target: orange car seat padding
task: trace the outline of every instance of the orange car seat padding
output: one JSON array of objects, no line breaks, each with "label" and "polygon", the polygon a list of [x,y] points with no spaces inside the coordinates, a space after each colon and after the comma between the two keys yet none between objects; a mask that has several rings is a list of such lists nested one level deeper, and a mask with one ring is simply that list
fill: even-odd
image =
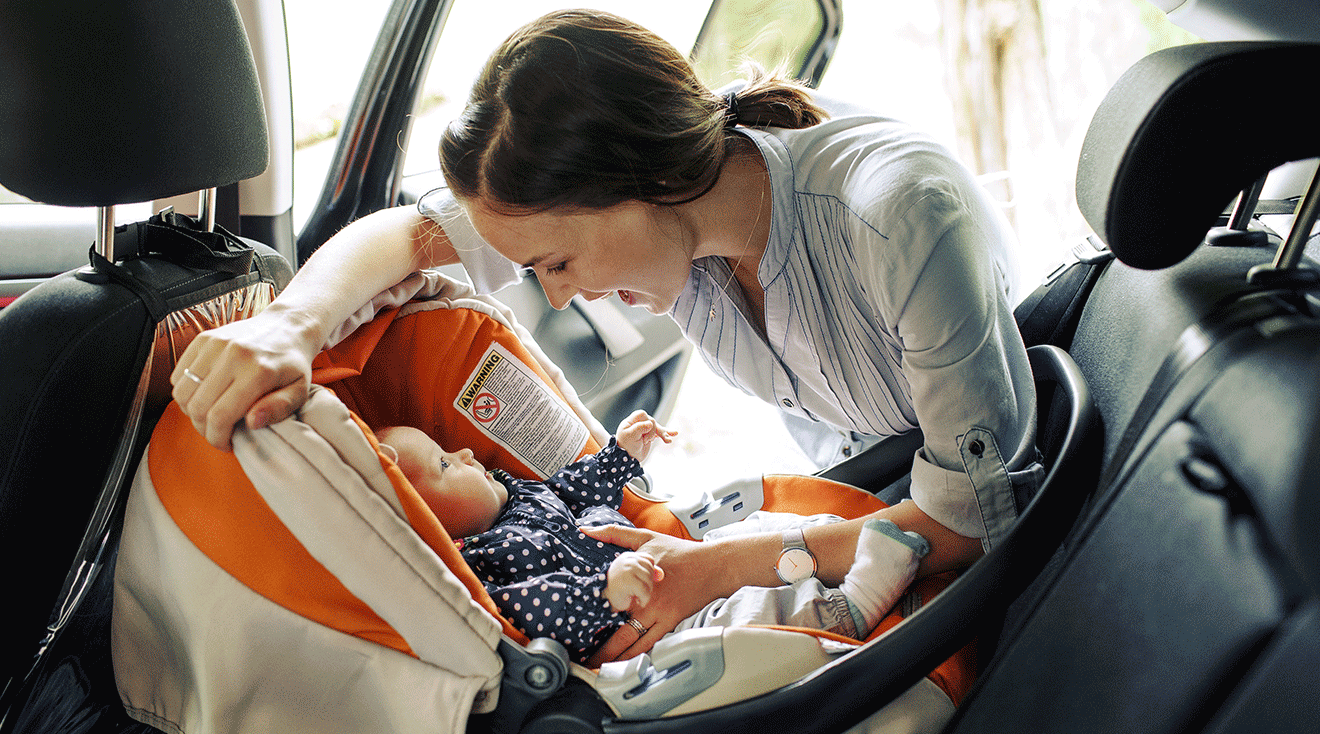
[{"label": "orange car seat padding", "polygon": [[[232,454],[211,449],[172,403],[156,429],[150,469],[162,503],[178,526],[203,553],[255,592],[301,615],[333,629],[412,655],[405,640],[312,557],[261,499]],[[360,411],[375,417],[377,425],[415,425],[447,445],[471,447],[485,465],[507,467],[511,472],[531,479],[536,474],[507,450],[471,426],[452,405],[454,396],[488,344],[499,343],[524,362],[557,394],[562,394],[513,332],[490,316],[468,309],[441,309],[417,312],[398,320],[398,310],[390,309],[363,326],[338,345],[319,354],[314,364],[314,382],[330,384],[337,396],[350,408],[374,447],[379,448]],[[525,644],[528,638],[499,615],[496,606],[438,521],[393,463],[381,458],[412,527],[458,577],[478,604],[500,621],[506,635]],[[599,450],[599,444],[590,438],[578,455]],[[188,462],[163,458],[189,456]],[[638,498],[640,505],[655,504]]]},{"label": "orange car seat padding", "polygon": [[234,455],[211,447],[183,415],[176,404],[170,403],[156,427],[148,456],[149,470],[161,502],[179,528],[197,548],[254,592],[300,615],[325,626],[416,657],[402,637],[317,561],[279,520],[251,484]]},{"label": "orange car seat padding", "polygon": [[[978,642],[974,639],[935,668],[927,677],[946,694],[956,707],[963,697],[970,689],[978,673],[977,650]],[[957,572],[948,572],[918,579],[909,588],[909,594],[916,594],[918,609],[931,601],[957,578]],[[901,608],[896,608],[880,622],[868,637],[868,641],[880,637],[903,621],[905,614]]]},{"label": "orange car seat padding", "polygon": [[[370,426],[409,425],[424,431],[448,450],[467,447],[484,466],[503,469],[518,478],[536,478],[540,474],[511,451],[490,438],[453,404],[492,343],[504,347],[563,401],[563,394],[511,329],[485,313],[465,308],[440,308],[414,312],[398,319],[396,311],[388,311],[320,355],[314,363],[313,381],[331,387],[344,403]],[[574,447],[576,457],[597,451],[602,447],[588,435],[583,446]]]},{"label": "orange car seat padding", "polygon": [[313,361],[312,381],[318,384],[324,384],[361,374],[367,362],[381,338],[399,315],[399,308],[384,309],[372,320],[359,327],[334,347],[322,351]]}]

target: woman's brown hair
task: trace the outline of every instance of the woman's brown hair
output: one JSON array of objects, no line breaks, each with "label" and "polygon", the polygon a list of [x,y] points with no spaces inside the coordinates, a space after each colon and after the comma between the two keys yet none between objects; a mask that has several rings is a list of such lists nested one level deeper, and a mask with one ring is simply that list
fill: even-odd
[{"label": "woman's brown hair", "polygon": [[456,198],[481,199],[509,214],[538,212],[559,207],[605,208],[629,200],[670,205],[695,198],[712,188],[731,147],[732,123],[802,129],[825,118],[803,85],[752,69],[752,78],[733,103],[705,88],[686,59],[659,36],[618,16],[592,9],[551,12],[516,31],[494,52],[476,81],[463,114],[443,133],[440,145],[441,169]]}]

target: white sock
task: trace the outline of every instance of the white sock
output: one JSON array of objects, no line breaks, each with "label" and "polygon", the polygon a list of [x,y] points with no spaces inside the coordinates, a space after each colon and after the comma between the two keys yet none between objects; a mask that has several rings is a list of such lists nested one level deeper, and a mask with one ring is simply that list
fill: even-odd
[{"label": "white sock", "polygon": [[865,523],[859,537],[854,562],[839,588],[848,600],[857,624],[859,637],[865,637],[894,605],[913,579],[920,561],[930,550],[927,540],[915,532],[904,532],[890,520],[872,519]]}]

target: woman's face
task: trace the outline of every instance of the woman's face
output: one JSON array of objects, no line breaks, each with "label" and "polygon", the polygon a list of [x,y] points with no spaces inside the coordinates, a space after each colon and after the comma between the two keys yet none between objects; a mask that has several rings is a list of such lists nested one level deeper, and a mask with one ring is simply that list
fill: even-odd
[{"label": "woman's face", "polygon": [[501,215],[479,201],[464,205],[478,234],[506,258],[535,272],[553,308],[563,309],[573,296],[580,293],[590,301],[615,293],[628,305],[643,307],[655,314],[667,314],[683,290],[689,275],[693,251],[677,216],[665,207],[630,201],[603,210],[555,210],[529,215]]}]

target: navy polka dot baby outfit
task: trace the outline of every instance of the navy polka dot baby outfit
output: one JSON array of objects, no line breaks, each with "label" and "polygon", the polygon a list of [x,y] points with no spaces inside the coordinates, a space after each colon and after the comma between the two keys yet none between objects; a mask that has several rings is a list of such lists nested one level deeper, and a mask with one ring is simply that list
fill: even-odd
[{"label": "navy polka dot baby outfit", "polygon": [[574,661],[583,663],[627,617],[613,611],[603,595],[608,565],[625,549],[586,537],[577,528],[614,524],[632,525],[619,513],[624,483],[643,472],[639,463],[611,438],[608,446],[569,465],[542,482],[515,479],[500,471],[495,474],[509,488],[509,500],[492,529],[461,541],[461,553],[483,583],[504,617],[530,637],[549,637],[563,643]]}]

